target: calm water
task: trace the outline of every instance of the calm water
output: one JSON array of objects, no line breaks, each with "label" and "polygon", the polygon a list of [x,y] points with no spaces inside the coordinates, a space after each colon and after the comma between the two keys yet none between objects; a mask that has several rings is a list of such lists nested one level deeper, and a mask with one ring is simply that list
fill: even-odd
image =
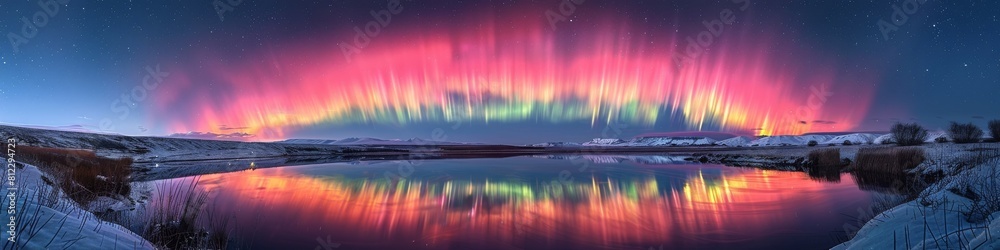
[{"label": "calm water", "polygon": [[[245,245],[257,249],[330,249],[658,249],[780,248],[819,249],[832,247],[843,234],[845,224],[856,224],[857,210],[869,207],[871,194],[860,190],[848,176],[836,182],[814,180],[804,173],[768,171],[711,165],[671,163],[670,159],[642,157],[580,156],[495,158],[311,165],[275,168],[156,181],[157,188],[197,182],[195,189],[209,196],[204,212],[231,216],[235,237]],[[150,205],[155,205],[158,194],[153,193]]]}]

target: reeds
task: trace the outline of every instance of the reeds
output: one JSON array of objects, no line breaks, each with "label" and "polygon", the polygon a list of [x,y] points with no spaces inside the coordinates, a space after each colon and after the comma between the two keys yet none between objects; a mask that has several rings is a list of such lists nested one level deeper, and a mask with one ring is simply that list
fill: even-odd
[{"label": "reeds", "polygon": [[159,184],[157,188],[159,192],[155,198],[151,208],[145,213],[141,235],[146,239],[158,246],[170,249],[223,249],[227,248],[231,233],[231,219],[225,215],[218,217],[210,211],[206,212],[207,193],[197,191],[197,178],[191,180],[174,183],[166,182]]},{"label": "reeds", "polygon": [[905,174],[905,171],[912,169],[920,165],[926,159],[924,149],[916,147],[897,147],[895,148],[865,148],[859,149],[854,162],[855,171],[860,172],[876,172],[894,174]]},{"label": "reeds", "polygon": [[820,180],[834,182],[839,182],[840,178],[841,172],[845,166],[841,159],[840,148],[828,148],[826,149],[819,149],[810,151],[807,157],[809,162],[806,167],[806,171],[810,178],[816,180]]},{"label": "reeds", "polygon": [[812,166],[842,166],[843,164],[841,158],[840,149],[836,148],[829,148],[825,149],[819,149],[810,151],[808,155],[808,159]]},{"label": "reeds", "polygon": [[861,189],[900,194],[910,197],[914,197],[928,185],[915,176],[908,175],[907,171],[916,167],[923,163],[925,159],[925,153],[923,149],[918,147],[896,147],[892,148],[860,148],[852,165],[853,171],[851,176]]},{"label": "reeds", "polygon": [[129,195],[131,191],[131,185],[129,178],[132,172],[132,158],[114,159],[99,157],[92,151],[72,149],[46,148],[22,146],[18,148],[19,160],[34,165],[47,172],[51,173],[58,185],[71,199],[84,206],[99,197],[103,196],[116,197]]}]

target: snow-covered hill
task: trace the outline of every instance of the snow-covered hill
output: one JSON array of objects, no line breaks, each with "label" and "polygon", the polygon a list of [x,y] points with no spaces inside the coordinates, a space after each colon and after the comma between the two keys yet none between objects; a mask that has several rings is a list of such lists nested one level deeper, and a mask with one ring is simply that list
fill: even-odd
[{"label": "snow-covered hill", "polygon": [[705,137],[647,137],[643,138],[637,138],[627,143],[630,146],[704,146],[713,145],[717,140]]},{"label": "snow-covered hill", "polygon": [[186,160],[205,160],[268,157],[305,155],[325,155],[341,153],[346,150],[362,151],[366,148],[329,145],[324,146],[254,142],[221,141],[157,137],[133,137],[120,135],[100,134],[5,126],[0,125],[0,137],[5,138],[14,137],[18,139],[18,145],[42,147],[85,149],[95,151],[98,155],[115,158],[130,157],[137,162],[156,162]]},{"label": "snow-covered hill", "polygon": [[856,133],[854,134],[850,134],[837,136],[827,141],[819,142],[821,144],[832,144],[839,145],[844,144],[845,141],[849,141],[853,145],[874,144],[874,142],[880,135],[871,134],[867,133]]},{"label": "snow-covered hill", "polygon": [[539,143],[528,145],[526,146],[541,147],[579,147],[583,145],[579,143],[569,142],[547,142],[545,143]]},{"label": "snow-covered hill", "polygon": [[424,139],[414,138],[405,140],[393,139],[361,138],[352,137],[338,140],[308,139],[291,139],[280,141],[280,143],[297,144],[312,144],[335,145],[411,145],[415,146],[426,145],[465,145],[465,143],[438,141],[422,140]]},{"label": "snow-covered hill", "polygon": [[648,147],[671,146],[708,146],[715,145],[716,140],[706,137],[640,137],[629,140],[597,138],[582,144],[584,146],[608,146],[631,147]]},{"label": "snow-covered hill", "polygon": [[833,138],[835,136],[827,135],[806,135],[802,136],[774,136],[761,138],[753,141],[748,146],[757,146],[761,147],[772,146],[800,146],[807,145],[811,141],[815,141],[820,142],[827,141]]},{"label": "snow-covered hill", "polygon": [[[944,138],[951,142],[951,136],[945,131],[929,131],[927,137],[924,142],[927,143],[932,143],[936,142],[940,138]],[[875,138],[873,141],[873,144],[891,144],[896,143],[896,141],[892,134],[885,134]]]},{"label": "snow-covered hill", "polygon": [[879,136],[873,140],[873,144],[879,145],[886,144],[890,144],[895,143],[895,140],[892,134],[886,134]]},{"label": "snow-covered hill", "polygon": [[730,147],[743,147],[748,146],[753,140],[754,142],[754,138],[749,137],[745,136],[738,136],[740,137],[735,137],[719,141],[715,144]]},{"label": "snow-covered hill", "polygon": [[569,160],[585,160],[592,163],[601,164],[614,164],[626,162],[630,162],[648,165],[667,165],[688,164],[692,164],[696,163],[686,159],[690,156],[670,155],[542,155],[538,156],[531,156],[538,158]]},{"label": "snow-covered hill", "polygon": [[582,143],[583,146],[623,146],[622,144],[626,143],[626,141],[620,139],[612,138],[596,138],[592,140],[587,142]]}]

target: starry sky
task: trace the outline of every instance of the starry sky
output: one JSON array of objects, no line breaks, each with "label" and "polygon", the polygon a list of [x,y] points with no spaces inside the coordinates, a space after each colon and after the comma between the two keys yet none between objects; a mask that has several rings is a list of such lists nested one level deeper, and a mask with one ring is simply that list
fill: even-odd
[{"label": "starry sky", "polygon": [[706,1],[262,1],[65,1],[17,1],[0,3],[0,73],[0,123],[71,128],[133,135],[190,137],[263,141],[297,138],[336,139],[350,137],[405,138],[521,144],[554,141],[586,141],[596,137],[628,137],[649,133],[688,131],[717,131],[747,135],[803,134],[812,132],[885,131],[894,122],[918,122],[932,129],[944,128],[950,121],[984,123],[999,116],[997,96],[1000,91],[1000,3],[992,1],[793,1],[730,0]]}]

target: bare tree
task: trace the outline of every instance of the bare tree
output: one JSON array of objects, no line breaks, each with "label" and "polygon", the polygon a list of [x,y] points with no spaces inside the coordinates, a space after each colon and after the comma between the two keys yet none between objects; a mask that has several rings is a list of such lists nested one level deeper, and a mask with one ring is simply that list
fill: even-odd
[{"label": "bare tree", "polygon": [[989,128],[990,134],[992,138],[992,141],[996,142],[1000,142],[1000,120],[993,120],[989,122]]},{"label": "bare tree", "polygon": [[898,145],[902,146],[906,146],[919,145],[923,144],[928,136],[928,132],[923,127],[916,123],[909,124],[897,123],[892,127],[891,132]]},{"label": "bare tree", "polygon": [[952,122],[949,129],[949,134],[955,143],[976,143],[980,141],[984,134],[983,130],[979,128],[974,124],[970,123],[966,124],[961,124]]}]

